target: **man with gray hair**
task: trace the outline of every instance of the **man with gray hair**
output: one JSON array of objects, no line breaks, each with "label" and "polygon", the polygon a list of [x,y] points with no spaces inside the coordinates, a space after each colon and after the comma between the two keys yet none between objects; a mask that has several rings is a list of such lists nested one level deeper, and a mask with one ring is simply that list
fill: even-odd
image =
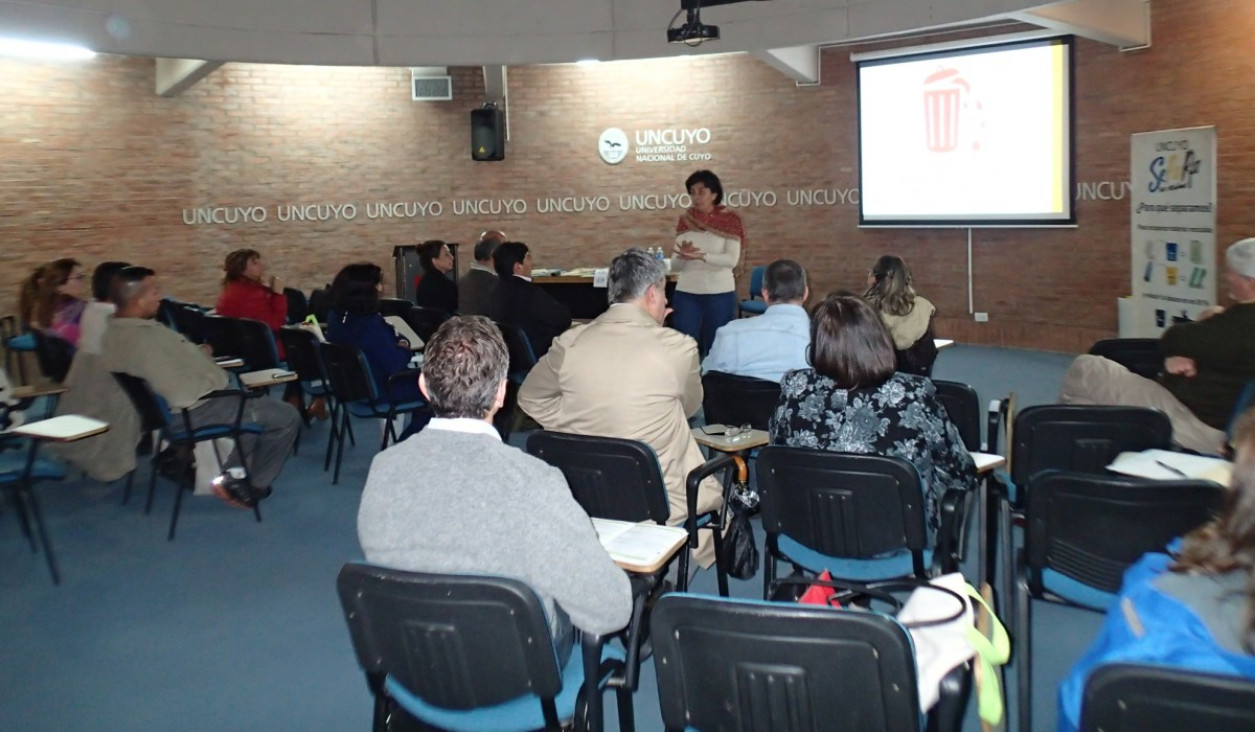
[{"label": "man with gray hair", "polygon": [[503,232],[491,230],[481,233],[473,249],[474,262],[470,266],[466,274],[462,276],[458,282],[458,313],[466,315],[487,315],[491,293],[499,280],[493,266],[492,256],[497,246],[507,240]]},{"label": "man with gray hair", "polygon": [[1175,324],[1160,336],[1159,348],[1166,360],[1157,381],[1146,379],[1109,360],[1087,354],[1077,358],[1066,372],[1059,399],[1064,404],[1104,404],[1152,407],[1166,413],[1172,424],[1174,442],[1182,447],[1209,454],[1223,451],[1227,426],[1242,390],[1255,378],[1255,237],[1234,242],[1226,251],[1224,279],[1234,304],[1226,308],[1217,305],[1198,313],[1198,321]]},{"label": "man with gray hair", "polygon": [[714,371],[766,380],[779,383],[787,370],[808,368],[806,354],[810,341],[810,319],[803,306],[809,294],[805,269],[792,259],[779,259],[766,266],[763,278],[762,297],[768,307],[761,316],[730,321],[717,330],[710,351],[701,365],[703,374]]},{"label": "man with gray hair", "polygon": [[609,634],[627,625],[633,603],[628,578],[603,549],[588,516],[574,500],[561,471],[503,442],[491,423],[505,396],[508,356],[502,336],[493,322],[481,316],[459,316],[444,322],[427,343],[419,385],[436,415],[424,430],[378,454],[371,465],[358,514],[358,534],[366,559],[374,564],[411,571],[502,576],[520,580],[533,588],[546,609],[560,661],[565,664],[572,647],[572,625],[595,634]]},{"label": "man with gray hair", "polygon": [[[670,523],[677,526],[687,518],[686,475],[704,463],[702,454],[691,434],[687,420],[700,408],[703,395],[695,340],[663,325],[668,312],[664,265],[640,248],[632,248],[615,257],[609,269],[608,283],[609,309],[593,322],[567,330],[554,341],[550,350],[529,373],[519,392],[518,405],[546,430],[638,440],[651,445],[660,461],[670,504]],[[712,477],[701,484],[698,499],[699,513],[719,507],[722,489]],[[695,557],[704,567],[714,561],[713,542],[705,535]]]}]

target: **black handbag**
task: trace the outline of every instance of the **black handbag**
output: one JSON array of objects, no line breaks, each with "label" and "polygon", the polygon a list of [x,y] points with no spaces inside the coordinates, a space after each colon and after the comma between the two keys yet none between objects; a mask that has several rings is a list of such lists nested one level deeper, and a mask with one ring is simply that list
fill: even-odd
[{"label": "black handbag", "polygon": [[721,543],[721,555],[718,559],[728,576],[746,581],[756,576],[759,565],[759,553],[755,540],[752,526],[749,521],[751,510],[744,501],[734,499],[729,501],[729,518]]}]

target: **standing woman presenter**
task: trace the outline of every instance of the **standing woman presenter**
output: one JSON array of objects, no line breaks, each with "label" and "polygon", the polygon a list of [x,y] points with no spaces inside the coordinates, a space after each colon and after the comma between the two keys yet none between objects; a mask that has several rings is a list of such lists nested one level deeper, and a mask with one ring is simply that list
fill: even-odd
[{"label": "standing woman presenter", "polygon": [[679,220],[671,261],[671,271],[679,274],[673,304],[672,327],[696,339],[702,358],[709,351],[716,330],[734,318],[737,304],[733,271],[741,256],[745,235],[741,218],[736,212],[722,205],[723,189],[719,178],[709,170],[698,170],[688,177],[685,184],[693,204]]}]

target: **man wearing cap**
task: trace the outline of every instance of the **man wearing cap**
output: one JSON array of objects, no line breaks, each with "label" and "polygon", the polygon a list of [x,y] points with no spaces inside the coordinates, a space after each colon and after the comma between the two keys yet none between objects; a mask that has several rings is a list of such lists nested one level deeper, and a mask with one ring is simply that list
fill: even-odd
[{"label": "man wearing cap", "polygon": [[1225,430],[1242,390],[1255,378],[1255,237],[1235,242],[1226,250],[1224,279],[1233,303],[1227,308],[1215,306],[1199,313],[1197,321],[1176,324],[1163,333],[1158,344],[1166,360],[1157,381],[1146,379],[1105,358],[1088,355],[1078,356],[1065,375],[1059,401],[1066,404],[1102,404],[1152,407],[1166,413],[1172,423],[1174,443],[1207,455],[1222,451],[1225,440]]}]

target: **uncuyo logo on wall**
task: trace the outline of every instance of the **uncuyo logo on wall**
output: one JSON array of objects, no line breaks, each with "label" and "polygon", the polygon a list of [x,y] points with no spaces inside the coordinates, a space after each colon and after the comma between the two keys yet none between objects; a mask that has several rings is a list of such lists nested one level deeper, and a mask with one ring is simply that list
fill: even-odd
[{"label": "uncuyo logo on wall", "polygon": [[613,127],[605,130],[600,135],[598,143],[598,151],[603,161],[609,164],[618,164],[625,159],[629,151],[629,144],[627,134],[620,128]]}]

